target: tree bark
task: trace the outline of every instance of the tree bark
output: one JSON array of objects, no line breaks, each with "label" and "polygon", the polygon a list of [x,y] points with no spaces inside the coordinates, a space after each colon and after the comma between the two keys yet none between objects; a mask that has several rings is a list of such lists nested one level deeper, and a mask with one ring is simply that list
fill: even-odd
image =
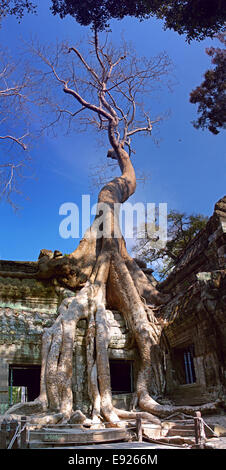
[{"label": "tree bark", "polygon": [[[88,392],[92,405],[92,423],[100,423],[101,415],[113,426],[122,426],[121,419],[133,418],[137,416],[137,412],[130,412],[113,408],[112,399],[108,349],[111,336],[111,328],[107,315],[106,306],[116,309],[122,313],[138,348],[140,359],[136,388],[139,409],[142,417],[156,423],[160,422],[156,416],[165,417],[176,409],[158,404],[149,394],[150,371],[152,371],[157,391],[161,391],[161,370],[160,363],[161,353],[159,343],[163,325],[156,319],[152,307],[167,301],[150,283],[144,274],[127,252],[125,244],[120,232],[119,219],[114,210],[115,204],[119,205],[126,201],[134,192],[136,187],[136,176],[128,154],[120,144],[116,145],[114,138],[112,124],[109,128],[109,137],[113,148],[108,152],[110,157],[118,160],[122,175],[111,181],[101,189],[97,202],[107,207],[104,223],[108,236],[97,237],[100,214],[97,215],[91,227],[85,234],[77,249],[67,257],[40,261],[37,277],[42,279],[55,278],[63,285],[75,290],[75,296],[64,299],[59,308],[59,314],[54,324],[44,332],[42,342],[41,388],[39,398],[35,400],[34,406],[41,405],[46,414],[54,412],[58,419],[68,420],[73,412],[72,377],[72,363],[76,326],[79,320],[86,319],[88,323],[86,339]],[[191,408],[182,407],[175,410],[180,411],[191,412]]]}]

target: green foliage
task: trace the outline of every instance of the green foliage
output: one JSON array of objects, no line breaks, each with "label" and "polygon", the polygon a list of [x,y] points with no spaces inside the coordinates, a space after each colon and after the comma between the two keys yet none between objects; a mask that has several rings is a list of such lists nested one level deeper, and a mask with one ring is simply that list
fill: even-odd
[{"label": "green foliage", "polygon": [[0,0],[0,18],[1,16],[5,16],[8,14],[14,15],[18,18],[16,19],[20,19],[23,17],[25,10],[29,13],[31,12],[35,12],[36,8],[36,7],[32,1],[26,0]]},{"label": "green foliage", "polygon": [[[207,49],[206,48],[206,53],[211,57],[214,68],[206,71],[202,84],[192,91],[190,95],[190,102],[194,104],[198,104],[198,114],[200,115],[197,120],[193,122],[195,128],[207,129],[214,134],[218,134],[221,127],[225,129],[226,121],[226,49],[212,47]],[[226,46],[225,34],[219,34],[218,39]]]},{"label": "green foliage", "polygon": [[79,23],[86,26],[90,25],[100,30],[105,29],[108,25],[111,18],[121,19],[127,16],[132,16],[141,19],[149,18],[153,16],[164,20],[164,24],[165,28],[173,29],[180,34],[185,34],[188,41],[195,39],[201,40],[208,36],[212,37],[223,28],[225,17],[225,10],[223,6],[223,0],[139,0],[123,0],[119,1],[111,0],[52,0],[52,10],[53,14],[59,14],[61,18],[70,15],[76,19]]},{"label": "green foliage", "polygon": [[153,237],[148,234],[147,225],[145,232],[145,237],[141,238],[137,237],[137,244],[133,250],[135,253],[137,258],[151,265],[162,280],[174,267],[181,257],[189,244],[199,232],[201,230],[205,227],[208,220],[208,217],[198,214],[189,215],[171,210],[168,215],[167,222],[167,241],[164,247],[158,245]]},{"label": "green foliage", "polygon": [[25,387],[17,386],[10,386],[9,389],[9,403],[12,405],[18,403],[20,403],[22,399],[22,388],[24,388]]}]

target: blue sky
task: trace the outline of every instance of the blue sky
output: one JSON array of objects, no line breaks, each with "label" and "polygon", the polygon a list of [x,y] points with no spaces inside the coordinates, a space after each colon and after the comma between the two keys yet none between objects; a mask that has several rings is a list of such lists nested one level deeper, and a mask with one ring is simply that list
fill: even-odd
[{"label": "blue sky", "polygon": [[[207,131],[195,130],[190,122],[196,118],[196,107],[189,103],[189,92],[201,83],[204,72],[210,65],[210,59],[205,53],[205,47],[219,42],[208,40],[187,44],[184,37],[172,31],[164,31],[161,22],[151,19],[143,22],[130,18],[119,21],[111,21],[112,41],[118,41],[122,31],[126,40],[132,41],[138,53],[144,56],[156,55],[160,50],[165,50],[173,60],[175,83],[173,91],[161,90],[155,99],[154,106],[161,111],[170,110],[170,116],[161,125],[158,131],[159,143],[158,147],[151,138],[139,137],[135,142],[136,153],[134,160],[134,166],[151,175],[145,186],[138,183],[137,190],[130,202],[166,202],[169,208],[189,213],[201,213],[208,216],[212,214],[215,202],[225,194],[225,137],[223,132],[215,137]],[[80,240],[74,239],[62,239],[59,234],[59,225],[62,218],[59,214],[59,206],[65,202],[73,202],[80,206],[82,194],[89,194],[90,190],[89,168],[106,156],[108,146],[100,146],[93,132],[79,134],[75,132],[68,137],[58,132],[57,138],[45,137],[38,141],[31,151],[32,159],[32,173],[36,176],[23,181],[23,194],[30,199],[20,198],[16,201],[22,208],[15,214],[10,206],[3,200],[0,204],[1,224],[0,247],[0,259],[25,260],[37,260],[41,248],[56,249],[68,253],[74,249]],[[77,24],[72,18],[60,19],[49,12],[49,1],[38,1],[38,16],[26,15],[19,25],[14,17],[9,17],[3,20],[0,32],[0,43],[3,48],[7,47],[14,58],[22,39],[28,42],[32,36],[44,43],[66,40],[72,43],[86,37],[90,30]],[[95,187],[91,197],[91,204],[96,203],[97,191]]]}]

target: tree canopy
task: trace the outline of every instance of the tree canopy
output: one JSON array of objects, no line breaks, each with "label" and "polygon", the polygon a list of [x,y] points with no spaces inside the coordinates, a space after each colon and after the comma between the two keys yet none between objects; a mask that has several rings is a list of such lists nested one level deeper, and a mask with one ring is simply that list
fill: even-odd
[{"label": "tree canopy", "polygon": [[[174,267],[184,252],[186,248],[193,238],[197,235],[199,231],[203,229],[208,221],[208,217],[198,214],[187,215],[187,214],[171,210],[168,215],[167,219],[168,225],[168,239],[164,247],[160,245],[156,244],[156,240],[151,236],[151,230],[147,231],[145,226],[140,233],[141,238],[138,237],[137,243],[133,250],[138,258],[139,260],[152,264],[157,262],[157,266],[155,270],[161,278],[164,278]],[[145,237],[144,234],[144,229],[145,231]]]},{"label": "tree canopy", "polygon": [[19,19],[21,19],[26,11],[30,13],[35,11],[36,7],[32,1],[26,0],[0,0],[0,17],[2,16],[6,16],[7,14],[14,15]]},{"label": "tree canopy", "polygon": [[59,14],[61,18],[70,15],[76,19],[81,25],[90,25],[100,30],[105,29],[108,25],[111,18],[121,19],[127,16],[133,16],[140,19],[144,19],[153,16],[164,20],[164,24],[165,28],[173,29],[180,34],[185,34],[189,42],[192,39],[202,40],[206,37],[212,37],[223,28],[225,20],[225,13],[222,0],[185,0],[123,0],[119,2],[112,0],[87,0],[83,1],[71,0],[52,0],[52,5],[51,9],[54,14]]},{"label": "tree canopy", "polygon": [[[61,18],[70,15],[75,18],[77,22],[84,26],[91,25],[99,30],[103,30],[107,28],[111,19],[122,19],[127,16],[135,17],[141,20],[146,18],[155,17],[163,20],[165,29],[172,29],[180,34],[185,34],[188,41],[194,39],[201,40],[207,37],[211,37],[223,30],[225,22],[225,12],[223,0],[137,0],[123,0],[119,2],[112,0],[86,0],[82,1],[74,0],[52,0],[52,4],[51,9],[53,14],[59,14]],[[4,16],[9,14],[14,15],[20,20],[26,12],[30,13],[36,11],[36,1],[30,0],[0,0],[0,16]]]},{"label": "tree canopy", "polygon": [[[194,104],[198,104],[198,112],[199,116],[197,120],[193,122],[195,128],[207,129],[214,134],[218,134],[220,128],[225,128],[226,118],[226,99],[225,95],[226,87],[226,49],[212,47],[206,49],[206,52],[212,59],[213,68],[206,71],[203,82],[190,93],[190,102]],[[226,43],[224,34],[219,34],[218,38],[225,47]]]}]

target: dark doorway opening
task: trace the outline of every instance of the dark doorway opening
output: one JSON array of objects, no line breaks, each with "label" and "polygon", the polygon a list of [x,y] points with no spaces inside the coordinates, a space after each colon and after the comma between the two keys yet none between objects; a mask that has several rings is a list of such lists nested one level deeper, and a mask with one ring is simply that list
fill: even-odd
[{"label": "dark doorway opening", "polygon": [[9,384],[11,388],[17,386],[26,387],[27,392],[26,401],[32,401],[39,396],[40,392],[40,379],[41,367],[37,365],[10,365],[9,370]]},{"label": "dark doorway opening", "polygon": [[185,374],[186,382],[187,384],[196,382],[195,370],[194,366],[193,353],[193,348],[189,348],[184,351],[184,362]]},{"label": "dark doorway opening", "polygon": [[188,384],[195,383],[196,381],[196,377],[194,363],[194,349],[193,345],[191,345],[185,348],[175,348],[173,352],[173,364],[177,379],[180,384]]},{"label": "dark doorway opening", "polygon": [[112,394],[132,393],[133,391],[133,363],[132,361],[120,360],[111,360],[109,361],[110,365],[111,383]]}]

